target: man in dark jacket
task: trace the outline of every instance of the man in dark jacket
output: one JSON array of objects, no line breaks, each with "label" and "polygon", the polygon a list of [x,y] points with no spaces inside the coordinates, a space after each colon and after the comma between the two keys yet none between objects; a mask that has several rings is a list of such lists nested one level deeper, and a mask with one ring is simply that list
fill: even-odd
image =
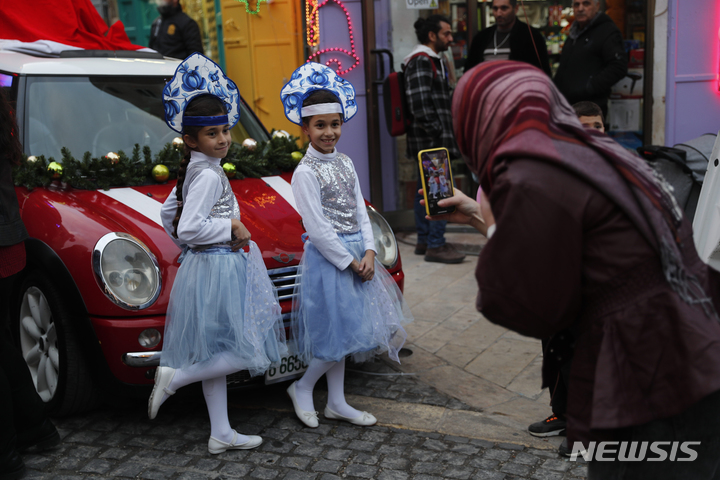
[{"label": "man in dark jacket", "polygon": [[193,19],[183,12],[178,0],[170,0],[165,2],[159,2],[158,9],[160,16],[152,23],[149,47],[159,52],[165,56],[183,59],[193,53],[203,53],[203,49],[200,31],[198,25]]},{"label": "man in dark jacket", "polygon": [[518,4],[516,0],[492,0],[492,14],[495,19],[495,25],[478,32],[473,39],[465,65],[465,72],[483,61],[502,60],[513,60],[525,62],[538,67],[550,76],[551,72],[544,38],[538,30],[517,19]]},{"label": "man in dark jacket", "polygon": [[[417,163],[419,152],[426,149],[443,147],[447,148],[451,159],[459,158],[460,154],[454,137],[451,110],[451,96],[446,65],[438,54],[447,50],[449,45],[453,40],[449,19],[439,15],[432,15],[426,19],[421,17],[414,24],[416,35],[420,43],[406,56],[403,62],[405,66],[405,88],[409,111],[413,119],[407,130],[407,156]],[[416,194],[414,204],[415,220],[417,231],[417,243],[414,254],[423,255],[426,262],[461,263],[465,256],[448,243],[444,237],[446,222],[430,222],[425,217],[425,209],[420,203],[421,195]],[[422,188],[422,182],[418,178],[418,189]]]},{"label": "man in dark jacket", "polygon": [[555,84],[571,105],[581,101],[590,101],[596,103],[603,110],[603,114],[607,119],[607,102],[612,86],[627,75],[627,61],[621,33],[608,15],[599,12],[599,0],[573,0],[575,20],[571,27],[561,54],[560,65],[554,79]]}]

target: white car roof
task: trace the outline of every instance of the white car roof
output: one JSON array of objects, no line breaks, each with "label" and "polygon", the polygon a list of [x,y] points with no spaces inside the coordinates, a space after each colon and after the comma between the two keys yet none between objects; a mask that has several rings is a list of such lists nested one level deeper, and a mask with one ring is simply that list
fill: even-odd
[{"label": "white car roof", "polygon": [[159,76],[172,76],[181,61],[173,59],[133,58],[101,58],[97,57],[75,58],[54,58],[38,57],[16,52],[0,50],[0,70],[24,75],[124,75]]}]

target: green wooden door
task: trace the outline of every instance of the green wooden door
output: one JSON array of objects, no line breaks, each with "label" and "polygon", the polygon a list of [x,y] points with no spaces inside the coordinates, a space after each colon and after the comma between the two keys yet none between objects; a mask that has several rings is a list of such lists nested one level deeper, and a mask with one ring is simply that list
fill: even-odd
[{"label": "green wooden door", "polygon": [[118,0],[117,3],[119,17],[125,27],[126,32],[131,42],[138,45],[149,46],[150,30],[151,24],[159,15],[156,5],[148,0]]}]

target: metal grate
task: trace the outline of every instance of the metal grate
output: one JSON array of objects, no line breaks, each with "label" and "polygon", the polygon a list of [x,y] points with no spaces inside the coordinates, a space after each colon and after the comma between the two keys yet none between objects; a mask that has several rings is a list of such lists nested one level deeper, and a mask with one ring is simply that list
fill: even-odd
[{"label": "metal grate", "polygon": [[287,300],[292,300],[294,287],[299,280],[298,270],[298,266],[291,266],[268,270],[268,273],[277,290],[278,298],[280,302]]}]

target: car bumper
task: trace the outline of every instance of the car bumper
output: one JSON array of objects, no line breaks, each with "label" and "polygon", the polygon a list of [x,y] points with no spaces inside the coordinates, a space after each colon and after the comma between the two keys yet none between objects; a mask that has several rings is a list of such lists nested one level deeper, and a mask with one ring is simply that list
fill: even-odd
[{"label": "car bumper", "polygon": [[[121,382],[133,385],[148,385],[154,382],[154,370],[160,363],[162,343],[151,349],[144,348],[139,342],[139,336],[145,329],[154,328],[164,335],[165,315],[145,317],[123,317],[117,318],[91,317],[91,321],[106,361],[113,375]],[[402,292],[404,289],[404,282],[405,276],[399,263],[389,273]],[[283,318],[288,326],[290,301],[284,301],[283,306]]]},{"label": "car bumper", "polygon": [[111,318],[91,317],[91,321],[106,361],[113,375],[121,382],[134,385],[153,384],[154,370],[159,363],[162,346],[162,342],[151,350],[141,346],[138,339],[141,333],[146,329],[154,328],[163,334],[166,316]]}]

